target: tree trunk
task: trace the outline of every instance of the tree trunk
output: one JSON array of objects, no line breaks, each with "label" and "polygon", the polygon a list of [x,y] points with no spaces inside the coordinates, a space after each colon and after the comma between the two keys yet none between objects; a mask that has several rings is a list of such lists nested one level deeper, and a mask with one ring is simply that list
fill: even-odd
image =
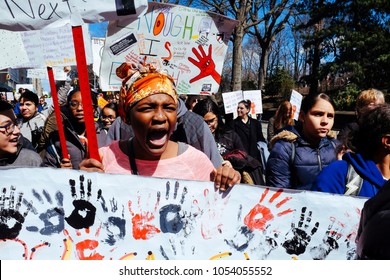
[{"label": "tree trunk", "polygon": [[235,33],[233,45],[233,56],[232,75],[232,79],[231,86],[233,91],[241,90],[242,88],[242,48],[243,36],[244,32],[243,28],[239,25],[236,30]]},{"label": "tree trunk", "polygon": [[260,60],[259,79],[259,81],[258,86],[260,90],[263,90],[265,85],[265,80],[267,76],[267,72],[269,56],[269,48],[267,47],[263,48],[262,49]]}]

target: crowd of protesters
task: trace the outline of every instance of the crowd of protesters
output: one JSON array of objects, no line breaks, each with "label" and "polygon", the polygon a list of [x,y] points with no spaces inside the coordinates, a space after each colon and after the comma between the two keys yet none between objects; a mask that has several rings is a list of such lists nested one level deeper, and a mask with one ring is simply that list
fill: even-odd
[{"label": "crowd of protesters", "polygon": [[[171,77],[150,65],[132,65],[124,63],[117,69],[117,76],[123,80],[119,98],[109,98],[103,94],[91,93],[98,147],[101,160],[89,158],[88,141],[81,92],[75,81],[58,85],[59,104],[61,121],[57,122],[54,106],[48,106],[45,99],[26,89],[19,90],[18,100],[11,102],[0,100],[0,168],[35,167],[67,168],[110,173],[133,174],[170,178],[214,181],[216,187],[224,191],[239,183],[303,190],[307,190],[373,198],[380,192],[390,176],[390,105],[386,104],[383,93],[375,89],[363,90],[356,100],[356,120],[344,127],[338,135],[333,129],[336,108],[331,97],[323,93],[306,95],[303,99],[298,119],[294,120],[292,104],[287,100],[280,103],[275,114],[268,123],[267,136],[263,135],[262,124],[258,116],[250,116],[251,100],[242,100],[237,104],[237,118],[223,114],[223,105],[219,106],[214,98],[202,96],[179,96]],[[58,122],[64,130],[68,155],[62,153]],[[370,258],[366,253],[362,253],[362,258]]]}]

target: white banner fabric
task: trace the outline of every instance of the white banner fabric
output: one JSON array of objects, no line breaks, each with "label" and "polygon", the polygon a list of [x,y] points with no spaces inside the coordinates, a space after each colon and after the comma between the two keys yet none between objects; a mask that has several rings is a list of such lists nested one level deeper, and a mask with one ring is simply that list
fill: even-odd
[{"label": "white banner fabric", "polygon": [[0,211],[0,259],[25,260],[67,260],[71,259],[96,260],[154,259],[158,260],[189,259],[205,260],[210,259],[243,260],[247,259],[286,260],[296,259],[303,260],[321,259],[334,260],[344,260],[353,258],[355,250],[355,238],[361,210],[366,199],[362,198],[306,191],[297,191],[239,184],[233,187],[229,193],[221,193],[215,190],[212,182],[203,182],[156,178],[130,175],[118,175],[46,168],[16,168],[0,171],[1,178]]},{"label": "white banner fabric", "polygon": [[71,23],[71,14],[79,14],[85,23],[90,23],[114,20],[121,18],[136,18],[146,10],[147,6],[147,0],[42,0],[38,1],[34,0],[6,0],[0,2],[0,29],[16,31],[38,30],[45,28],[56,28]]}]

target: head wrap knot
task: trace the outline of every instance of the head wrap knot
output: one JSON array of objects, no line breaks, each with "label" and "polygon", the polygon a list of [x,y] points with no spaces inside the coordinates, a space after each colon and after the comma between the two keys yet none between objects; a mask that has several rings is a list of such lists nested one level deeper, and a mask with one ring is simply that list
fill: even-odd
[{"label": "head wrap knot", "polygon": [[116,75],[122,79],[122,86],[120,90],[119,103],[119,113],[122,119],[127,122],[127,113],[131,108],[134,105],[141,100],[155,94],[162,93],[170,95],[177,103],[178,95],[172,78],[167,73],[157,70],[155,66],[151,64],[131,64],[124,62],[116,70]]}]

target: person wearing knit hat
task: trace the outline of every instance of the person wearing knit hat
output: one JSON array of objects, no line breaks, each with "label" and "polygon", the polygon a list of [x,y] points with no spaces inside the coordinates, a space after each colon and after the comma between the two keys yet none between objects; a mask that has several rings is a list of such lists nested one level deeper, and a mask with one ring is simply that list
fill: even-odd
[{"label": "person wearing knit hat", "polygon": [[139,65],[124,63],[115,71],[122,81],[119,104],[119,114],[123,121],[133,127],[134,137],[126,140],[114,141],[110,145],[100,148],[101,162],[91,158],[83,160],[80,165],[81,170],[126,174],[136,174],[146,176],[191,180],[214,181],[216,188],[224,191],[241,181],[240,173],[228,166],[221,166],[215,169],[209,158],[205,154],[189,145],[181,142],[174,142],[168,139],[176,127],[178,95],[172,77],[156,68],[152,65],[143,63]]}]

